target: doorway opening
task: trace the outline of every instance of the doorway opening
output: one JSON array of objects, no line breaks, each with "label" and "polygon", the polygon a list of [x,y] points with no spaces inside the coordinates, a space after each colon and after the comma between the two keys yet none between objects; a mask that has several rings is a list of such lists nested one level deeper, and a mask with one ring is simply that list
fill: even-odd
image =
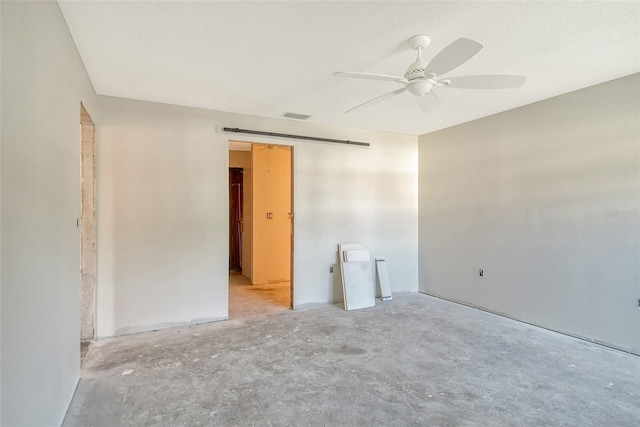
[{"label": "doorway opening", "polygon": [[229,318],[241,318],[283,311],[293,307],[293,147],[230,141],[229,152]]},{"label": "doorway opening", "polygon": [[81,214],[79,222],[80,232],[80,251],[81,255],[80,264],[81,306],[81,329],[80,333],[81,349],[81,360],[83,360],[88,348],[88,343],[95,338],[95,284],[96,262],[96,220],[95,197],[96,167],[95,144],[95,125],[85,108],[81,103],[80,116],[81,136],[80,147],[81,181],[80,185],[81,191]]}]

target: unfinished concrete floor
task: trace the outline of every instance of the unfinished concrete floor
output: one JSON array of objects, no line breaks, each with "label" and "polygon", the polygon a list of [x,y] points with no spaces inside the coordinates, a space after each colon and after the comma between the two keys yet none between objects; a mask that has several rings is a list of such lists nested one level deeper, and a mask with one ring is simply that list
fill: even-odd
[{"label": "unfinished concrete floor", "polygon": [[288,310],[290,307],[290,282],[282,282],[260,285],[252,285],[248,279],[236,271],[231,271],[229,277],[229,319],[235,319],[251,317],[258,315],[272,314]]},{"label": "unfinished concrete floor", "polygon": [[367,310],[346,312],[336,304],[269,315],[109,339],[91,344],[80,383],[63,426],[190,426],[209,425],[232,426],[258,425],[505,426],[640,426],[640,357],[555,333],[422,294],[406,294]]}]

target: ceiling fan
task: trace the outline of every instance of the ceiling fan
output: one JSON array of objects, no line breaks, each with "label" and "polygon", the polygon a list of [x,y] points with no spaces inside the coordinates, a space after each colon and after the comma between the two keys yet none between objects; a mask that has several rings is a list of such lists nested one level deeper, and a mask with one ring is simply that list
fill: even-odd
[{"label": "ceiling fan", "polygon": [[380,96],[350,109],[347,113],[367,107],[407,91],[419,97],[421,109],[426,112],[440,105],[440,99],[432,90],[434,86],[467,89],[501,89],[516,88],[522,86],[526,80],[526,76],[520,75],[479,75],[443,78],[441,76],[467,62],[483,48],[482,43],[466,38],[460,38],[443,49],[429,63],[422,58],[422,50],[430,44],[431,38],[425,34],[414,35],[409,40],[410,46],[417,51],[417,59],[407,69],[403,77],[379,74],[356,72],[337,72],[333,75],[345,77],[388,81],[400,83],[403,87]]}]

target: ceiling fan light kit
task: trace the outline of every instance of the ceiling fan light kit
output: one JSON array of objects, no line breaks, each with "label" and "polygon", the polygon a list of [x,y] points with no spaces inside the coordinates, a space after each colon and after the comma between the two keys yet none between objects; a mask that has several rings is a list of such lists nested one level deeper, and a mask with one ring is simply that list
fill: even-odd
[{"label": "ceiling fan light kit", "polygon": [[485,75],[453,77],[439,80],[439,76],[447,73],[465,63],[478,53],[484,47],[480,42],[465,38],[461,38],[455,41],[442,50],[430,61],[425,61],[422,57],[422,50],[430,45],[431,37],[425,34],[419,34],[412,37],[408,40],[410,47],[417,51],[417,59],[407,69],[403,77],[378,74],[355,72],[337,72],[333,75],[346,77],[388,81],[403,84],[404,87],[385,94],[357,106],[347,111],[347,113],[367,107],[407,91],[414,95],[421,97],[429,96],[434,102],[439,104],[439,98],[432,90],[434,86],[467,89],[504,89],[520,87],[526,81],[526,77],[521,75]]},{"label": "ceiling fan light kit", "polygon": [[433,86],[433,83],[427,80],[416,80],[408,82],[407,86],[407,90],[411,93],[418,96],[422,96],[426,95],[430,91]]}]

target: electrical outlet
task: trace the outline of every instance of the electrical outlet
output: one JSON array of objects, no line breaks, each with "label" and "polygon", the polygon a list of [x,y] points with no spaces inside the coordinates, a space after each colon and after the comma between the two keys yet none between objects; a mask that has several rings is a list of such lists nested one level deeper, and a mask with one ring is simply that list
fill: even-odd
[{"label": "electrical outlet", "polygon": [[334,272],[334,267],[332,266],[330,266],[329,271],[331,274]]},{"label": "electrical outlet", "polygon": [[479,276],[482,277],[484,276],[484,272],[483,269],[479,269]]}]

